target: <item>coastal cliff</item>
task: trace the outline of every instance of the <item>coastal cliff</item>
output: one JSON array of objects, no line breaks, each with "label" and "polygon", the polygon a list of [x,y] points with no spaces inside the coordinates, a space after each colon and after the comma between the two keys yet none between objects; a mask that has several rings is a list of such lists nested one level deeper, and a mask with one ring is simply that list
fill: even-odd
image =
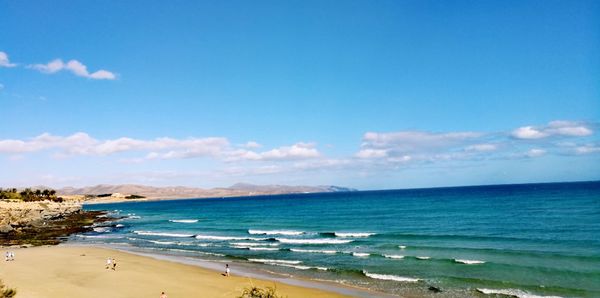
[{"label": "coastal cliff", "polygon": [[71,202],[61,202],[63,203],[48,201],[28,202],[16,201],[0,201],[0,246],[13,245],[35,245],[56,244],[69,235],[73,233],[85,232],[91,229],[91,225],[95,222],[104,220],[100,216],[104,212],[88,212],[82,211],[80,204]]}]

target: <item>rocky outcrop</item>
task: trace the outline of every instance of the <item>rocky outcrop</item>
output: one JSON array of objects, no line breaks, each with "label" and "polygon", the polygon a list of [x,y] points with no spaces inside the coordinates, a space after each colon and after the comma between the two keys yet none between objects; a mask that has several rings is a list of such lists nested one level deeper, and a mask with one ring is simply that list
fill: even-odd
[{"label": "rocky outcrop", "polygon": [[76,203],[59,203],[47,201],[41,202],[0,202],[0,233],[5,233],[26,227],[40,227],[46,225],[48,221],[61,219],[75,212],[80,212],[81,208],[81,205]]},{"label": "rocky outcrop", "polygon": [[76,203],[66,202],[60,203],[47,201],[37,202],[8,202],[0,201],[0,246],[13,245],[38,245],[57,244],[71,234],[86,232],[92,230],[92,226],[95,222],[108,221],[108,218],[101,216],[105,212],[95,211],[82,211],[80,204]]}]

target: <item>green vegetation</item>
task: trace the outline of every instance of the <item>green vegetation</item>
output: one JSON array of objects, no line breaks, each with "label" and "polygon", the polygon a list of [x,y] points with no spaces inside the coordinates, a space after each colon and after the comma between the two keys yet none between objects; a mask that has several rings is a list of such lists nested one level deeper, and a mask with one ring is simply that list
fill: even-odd
[{"label": "green vegetation", "polygon": [[0,188],[0,200],[19,200],[28,202],[35,201],[45,201],[45,200],[57,202],[62,202],[64,198],[56,196],[56,191],[51,189],[46,189],[42,190],[38,189],[34,190],[27,188],[21,191],[19,191],[15,188],[4,189]]},{"label": "green vegetation", "polygon": [[95,196],[97,197],[109,197],[113,194],[109,193],[106,193],[108,194],[99,194]]},{"label": "green vegetation", "polygon": [[128,199],[138,199],[145,198],[144,196],[132,194],[133,195],[129,195],[124,198]]},{"label": "green vegetation", "polygon": [[279,295],[277,292],[276,287],[272,287],[260,288],[256,286],[252,285],[252,286],[245,288],[242,294],[239,298],[284,298],[284,296]]},{"label": "green vegetation", "polygon": [[15,289],[7,288],[6,287],[0,279],[0,298],[11,298],[15,297],[17,292]]}]

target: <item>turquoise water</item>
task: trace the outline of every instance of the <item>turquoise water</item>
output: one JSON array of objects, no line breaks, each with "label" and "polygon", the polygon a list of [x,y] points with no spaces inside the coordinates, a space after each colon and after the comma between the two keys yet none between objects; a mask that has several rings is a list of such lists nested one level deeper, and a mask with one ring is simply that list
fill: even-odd
[{"label": "turquoise water", "polygon": [[329,280],[399,295],[434,295],[427,287],[434,286],[443,290],[435,297],[484,297],[488,294],[503,293],[521,297],[550,296],[573,297],[600,297],[600,182],[512,185],[288,195],[217,199],[205,199],[89,205],[84,208],[91,210],[113,210],[113,215],[127,217],[112,224],[111,228],[97,228],[95,232],[74,237],[75,241],[110,244],[151,250],[157,253],[191,256],[204,259],[227,260],[237,266],[251,267],[308,278]]}]

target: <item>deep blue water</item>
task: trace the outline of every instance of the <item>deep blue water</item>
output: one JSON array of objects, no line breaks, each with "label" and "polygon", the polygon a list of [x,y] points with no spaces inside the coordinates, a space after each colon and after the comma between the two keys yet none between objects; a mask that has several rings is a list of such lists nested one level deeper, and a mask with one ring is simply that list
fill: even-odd
[{"label": "deep blue water", "polygon": [[84,208],[91,210],[114,210],[113,215],[128,217],[113,223],[114,227],[75,237],[77,241],[101,243],[147,249],[157,253],[191,256],[204,259],[225,259],[237,266],[253,266],[260,269],[356,285],[395,294],[434,295],[426,289],[431,285],[441,288],[447,297],[486,296],[480,292],[504,292],[523,297],[529,295],[575,297],[600,297],[600,182],[583,182],[400,190],[286,195],[215,199],[204,199],[89,205]]}]

